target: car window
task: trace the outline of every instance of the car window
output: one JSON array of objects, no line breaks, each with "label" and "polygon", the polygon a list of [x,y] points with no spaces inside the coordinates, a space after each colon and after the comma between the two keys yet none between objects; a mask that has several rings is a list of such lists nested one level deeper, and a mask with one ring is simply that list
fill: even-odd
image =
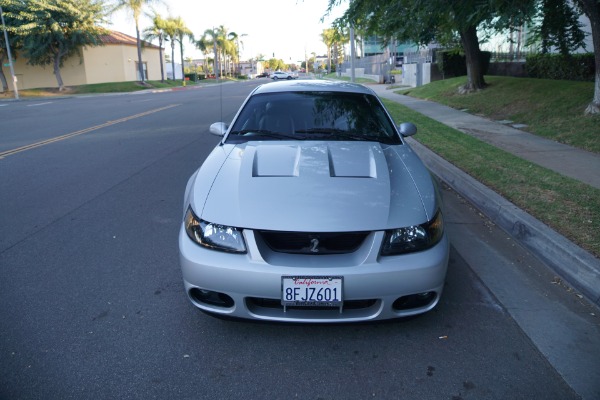
[{"label": "car window", "polygon": [[314,92],[290,92],[261,94],[251,97],[239,114],[226,140],[228,142],[238,142],[250,140],[352,140],[375,141],[390,144],[401,144],[401,140],[393,123],[375,96],[367,94],[335,92]]}]

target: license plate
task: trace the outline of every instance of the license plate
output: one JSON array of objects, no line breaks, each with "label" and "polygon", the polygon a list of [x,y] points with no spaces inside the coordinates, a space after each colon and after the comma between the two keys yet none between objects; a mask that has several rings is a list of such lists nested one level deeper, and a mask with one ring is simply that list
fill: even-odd
[{"label": "license plate", "polygon": [[283,306],[310,306],[333,307],[342,307],[342,291],[343,281],[342,277],[304,276],[294,277],[285,275],[282,279],[282,297],[281,302]]}]

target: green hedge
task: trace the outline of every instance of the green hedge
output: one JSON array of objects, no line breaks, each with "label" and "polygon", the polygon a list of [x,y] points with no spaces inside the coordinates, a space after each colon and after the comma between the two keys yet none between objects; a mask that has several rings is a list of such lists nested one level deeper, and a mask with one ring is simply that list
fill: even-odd
[{"label": "green hedge", "polygon": [[[444,78],[463,76],[467,74],[466,59],[466,55],[450,50],[442,50],[436,52],[436,58],[439,70]],[[481,51],[483,75],[487,74],[491,57],[491,52],[485,51]]]},{"label": "green hedge", "polygon": [[528,76],[534,78],[561,80],[590,81],[594,81],[595,75],[595,61],[593,53],[584,53],[564,56],[560,54],[538,54],[527,57],[525,66]]}]

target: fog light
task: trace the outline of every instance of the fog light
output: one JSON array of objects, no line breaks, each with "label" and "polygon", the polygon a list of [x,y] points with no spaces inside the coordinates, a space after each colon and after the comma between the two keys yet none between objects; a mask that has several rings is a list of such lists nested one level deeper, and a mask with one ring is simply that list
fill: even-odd
[{"label": "fog light", "polygon": [[189,292],[190,296],[195,302],[214,306],[227,308],[231,308],[234,304],[234,300],[229,296],[223,293],[196,288],[192,288]]},{"label": "fog light", "polygon": [[425,307],[432,303],[436,297],[436,292],[430,291],[432,292],[424,292],[416,294],[401,297],[396,300],[392,305],[393,309],[398,310],[407,310]]}]

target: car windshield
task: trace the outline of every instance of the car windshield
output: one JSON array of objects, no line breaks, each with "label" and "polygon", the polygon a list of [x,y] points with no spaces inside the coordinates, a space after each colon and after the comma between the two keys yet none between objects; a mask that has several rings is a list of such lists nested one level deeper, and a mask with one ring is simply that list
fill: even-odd
[{"label": "car windshield", "polygon": [[376,97],[370,94],[338,92],[286,92],[262,94],[252,96],[241,111],[225,141],[232,143],[237,143],[253,140],[327,140],[350,141],[373,141],[389,144],[402,144],[401,140],[392,122]]}]

